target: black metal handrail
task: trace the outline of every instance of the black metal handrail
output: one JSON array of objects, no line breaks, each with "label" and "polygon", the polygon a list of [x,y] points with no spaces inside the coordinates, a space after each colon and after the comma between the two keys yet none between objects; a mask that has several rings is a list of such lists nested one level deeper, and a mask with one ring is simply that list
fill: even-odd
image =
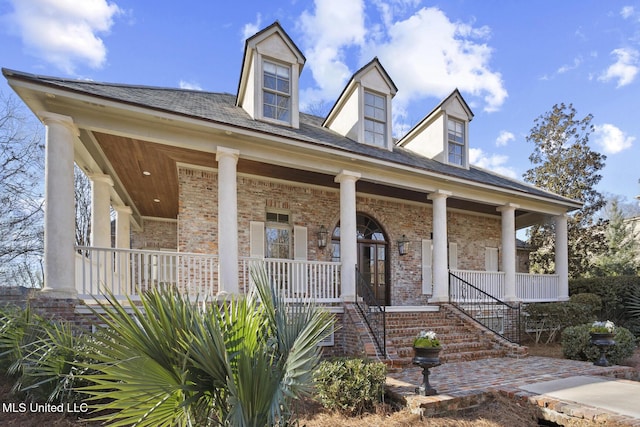
[{"label": "black metal handrail", "polygon": [[356,267],[356,305],[363,316],[368,327],[372,334],[375,343],[382,357],[386,357],[386,318],[385,307],[380,305],[370,284],[364,278]]},{"label": "black metal handrail", "polygon": [[454,305],[470,318],[511,342],[519,344],[521,342],[520,309],[520,304],[512,305],[482,290],[454,274],[449,272],[449,300],[450,304]]}]

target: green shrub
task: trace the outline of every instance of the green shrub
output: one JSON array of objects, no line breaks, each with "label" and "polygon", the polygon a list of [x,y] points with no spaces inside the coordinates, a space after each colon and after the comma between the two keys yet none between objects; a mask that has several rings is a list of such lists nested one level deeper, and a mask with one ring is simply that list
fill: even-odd
[{"label": "green shrub", "polygon": [[[599,315],[602,309],[602,300],[597,294],[591,293],[580,293],[571,295],[570,300],[571,303],[584,305],[590,313],[595,319]],[[585,323],[593,319],[587,319]]]},{"label": "green shrub", "polygon": [[546,337],[545,343],[553,342],[560,331],[569,326],[573,326],[593,321],[597,318],[596,309],[598,307],[599,297],[593,294],[579,294],[567,302],[537,303],[528,304],[524,310],[527,316],[527,332],[532,334],[535,343],[543,342],[543,336]]},{"label": "green shrub", "polygon": [[602,310],[598,317],[611,320],[617,325],[628,328],[627,323],[634,318],[630,304],[633,300],[635,294],[640,287],[640,276],[610,276],[608,277],[601,277],[574,279],[569,281],[570,295],[581,293],[593,293],[601,297],[602,303]]},{"label": "green shrub", "polygon": [[[576,360],[591,361],[595,361],[599,358],[600,350],[595,346],[590,343],[590,335],[589,330],[592,324],[585,324],[566,328],[561,335],[563,353],[566,358]],[[617,364],[632,356],[636,347],[635,338],[629,330],[623,327],[616,327],[614,338],[616,344],[608,349],[606,353],[608,361],[612,364]]]},{"label": "green shrub", "polygon": [[375,404],[382,401],[386,376],[386,366],[380,362],[368,362],[361,359],[346,358],[325,361],[321,362],[314,374],[314,379],[317,396],[324,407],[341,412],[348,415],[358,415],[374,409]]}]

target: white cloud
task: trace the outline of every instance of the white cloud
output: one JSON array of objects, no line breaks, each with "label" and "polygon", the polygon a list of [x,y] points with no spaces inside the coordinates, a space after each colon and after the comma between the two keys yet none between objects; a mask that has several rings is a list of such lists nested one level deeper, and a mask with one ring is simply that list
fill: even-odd
[{"label": "white cloud", "polygon": [[496,146],[500,147],[502,146],[506,146],[510,141],[514,141],[515,139],[515,135],[509,131],[501,130],[498,137],[496,140]]},{"label": "white cloud", "polygon": [[[377,55],[400,89],[394,100],[394,109],[399,113],[413,100],[425,97],[436,97],[443,98],[451,93],[456,87],[467,94],[483,98],[485,111],[496,111],[501,107],[508,95],[499,72],[493,71],[489,66],[492,50],[486,43],[491,29],[452,21],[438,8],[423,8],[406,17],[418,4],[416,0],[374,1],[375,10],[367,10],[369,16],[365,18],[365,8],[363,0],[316,0],[314,11],[304,11],[297,29],[302,33],[302,46],[317,87],[301,92],[302,105],[325,100],[335,100],[355,70],[347,64],[346,56],[360,58],[360,66]],[[378,23],[371,14],[376,12],[380,15]]]},{"label": "white cloud", "polygon": [[617,88],[621,87],[631,83],[635,78],[639,70],[639,55],[638,51],[632,48],[619,48],[612,51],[611,54],[617,57],[616,62],[610,66],[605,72],[598,77],[599,80],[607,82],[613,80],[617,80]]},{"label": "white cloud", "polygon": [[490,32],[488,27],[473,27],[467,24],[452,21],[438,8],[422,8],[407,19],[393,23],[387,30],[387,41],[370,43],[367,50],[380,58],[394,80],[399,83],[399,92],[395,101],[401,104],[406,103],[415,98],[426,96],[445,97],[456,87],[463,92],[482,97],[484,101],[484,110],[489,112],[498,110],[508,96],[500,73],[491,70],[489,66],[492,50],[485,42]]},{"label": "white cloud", "polygon": [[593,135],[594,141],[602,150],[605,154],[615,154],[631,147],[636,137],[626,135],[622,130],[611,124],[604,124],[602,125],[595,125]]},{"label": "white cloud", "polygon": [[470,163],[478,167],[489,170],[496,173],[513,179],[517,179],[517,174],[513,168],[506,165],[509,156],[495,154],[491,155],[480,149],[472,148],[469,151],[469,159]]},{"label": "white cloud", "polygon": [[339,94],[347,80],[353,73],[344,60],[345,50],[351,47],[361,46],[364,42],[366,32],[365,25],[364,2],[360,0],[316,0],[313,12],[305,11],[301,15],[298,28],[303,34],[302,45],[307,61],[307,65],[310,69],[317,86],[302,92],[301,97],[303,105],[318,102],[329,99],[335,99]]},{"label": "white cloud", "polygon": [[633,16],[635,12],[635,10],[633,6],[624,6],[621,10],[620,15],[625,19],[627,19]]},{"label": "white cloud", "polygon": [[114,3],[110,3],[106,0],[12,0],[14,11],[6,17],[18,33],[28,51],[35,56],[42,58],[69,74],[74,74],[77,65],[87,65],[93,68],[101,68],[106,60],[107,50],[102,39],[97,34],[108,34],[113,24],[113,18],[123,11]]},{"label": "white cloud", "polygon": [[256,22],[252,23],[248,23],[243,26],[242,31],[242,42],[244,47],[244,41],[255,34],[261,29],[262,19],[261,15],[259,12],[256,17]]},{"label": "white cloud", "polygon": [[563,74],[569,71],[576,69],[581,65],[583,61],[582,57],[579,56],[575,58],[574,59],[572,64],[566,64],[560,67],[557,71],[558,74]]},{"label": "white cloud", "polygon": [[179,85],[180,89],[194,90],[201,91],[202,88],[199,83],[186,81],[184,80],[180,80]]}]

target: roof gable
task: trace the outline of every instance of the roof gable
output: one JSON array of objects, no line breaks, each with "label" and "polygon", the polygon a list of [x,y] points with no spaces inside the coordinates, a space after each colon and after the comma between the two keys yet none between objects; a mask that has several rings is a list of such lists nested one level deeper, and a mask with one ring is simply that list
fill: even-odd
[{"label": "roof gable", "polygon": [[332,108],[324,121],[323,126],[329,127],[345,105],[356,88],[358,84],[376,91],[382,93],[389,94],[393,97],[398,91],[397,87],[384,68],[376,56],[370,62],[366,64],[357,71],[353,75],[334,104]]},{"label": "roof gable", "polygon": [[306,60],[305,56],[277,21],[258,32],[246,40],[240,77],[237,92],[237,105],[242,105],[246,97],[250,95],[248,90],[251,86],[252,82],[253,63],[256,52],[260,54],[287,62],[293,64],[298,64],[298,75],[301,73]]}]

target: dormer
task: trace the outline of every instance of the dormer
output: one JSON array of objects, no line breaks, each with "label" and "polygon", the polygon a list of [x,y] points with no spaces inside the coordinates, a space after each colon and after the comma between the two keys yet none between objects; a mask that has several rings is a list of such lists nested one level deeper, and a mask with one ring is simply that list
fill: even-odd
[{"label": "dormer", "polygon": [[305,62],[305,57],[277,21],[276,22],[246,40],[241,74],[238,89],[236,105],[241,107],[254,119],[299,128],[299,102],[298,97],[299,77]]},{"label": "dormer", "polygon": [[403,137],[397,144],[424,156],[444,163],[467,169],[469,168],[469,124],[474,115],[458,90],[456,89]]},{"label": "dormer", "polygon": [[354,74],[326,118],[323,125],[346,137],[361,143],[384,148],[392,151],[393,146],[391,125],[392,121],[391,108],[392,99],[397,92],[397,88],[376,57]]}]

